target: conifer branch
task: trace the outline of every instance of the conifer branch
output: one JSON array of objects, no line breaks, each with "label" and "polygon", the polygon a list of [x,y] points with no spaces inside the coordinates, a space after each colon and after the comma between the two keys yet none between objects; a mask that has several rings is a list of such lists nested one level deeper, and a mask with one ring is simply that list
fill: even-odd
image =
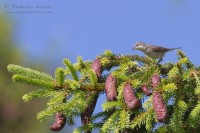
[{"label": "conifer branch", "polygon": [[34,70],[33,70],[29,68],[22,67],[17,65],[9,64],[7,67],[8,71],[14,73],[12,74],[16,74],[24,76],[31,78],[40,79],[47,81],[52,81],[53,79],[51,76],[45,73]]},{"label": "conifer branch", "polygon": [[61,87],[63,84],[65,79],[64,70],[63,68],[57,68],[55,72],[55,79],[59,87]]},{"label": "conifer branch", "polygon": [[196,128],[194,127],[199,127],[200,119],[199,121],[200,117],[200,102],[198,102],[198,103],[195,107],[191,112],[189,115],[188,119],[191,127]]},{"label": "conifer branch", "polygon": [[41,87],[50,88],[54,88],[54,82],[50,81],[46,81],[39,79],[37,79],[29,77],[23,76],[17,74],[12,77],[13,81],[20,82],[21,83],[28,84]]},{"label": "conifer branch", "polygon": [[136,126],[141,127],[141,125],[145,123],[147,118],[148,118],[148,115],[151,115],[152,111],[153,113],[153,108],[150,108],[146,111],[141,113],[132,120],[131,123],[130,127],[131,127],[133,130]]},{"label": "conifer branch", "polygon": [[108,119],[109,120],[105,120],[107,121],[105,122],[100,130],[100,132],[109,132],[113,130],[113,128],[114,130],[118,121],[117,118],[118,120],[119,114],[121,112],[117,111],[113,113]]},{"label": "conifer branch", "polygon": [[52,97],[50,96],[56,95],[54,94],[58,92],[56,91],[52,91],[54,90],[49,91],[48,89],[40,89],[33,91],[26,94],[21,98],[26,102],[27,102],[35,98],[48,97]]},{"label": "conifer branch", "polygon": [[[38,113],[37,118],[42,121],[50,117],[55,116],[55,123],[49,128],[55,132],[64,128],[65,122],[69,125],[74,125],[76,116],[77,117],[81,118],[82,125],[74,130],[74,133],[81,133],[79,132],[91,133],[94,129],[98,129],[101,133],[108,132],[124,133],[127,132],[162,132],[186,132],[191,131],[196,132],[200,131],[199,127],[200,111],[200,67],[195,67],[186,55],[181,51],[177,51],[178,61],[175,63],[166,63],[157,65],[155,60],[148,57],[143,57],[136,55],[125,55],[115,54],[108,50],[105,51],[105,52],[98,56],[92,61],[85,61],[79,56],[76,63],[71,63],[70,59],[64,59],[63,62],[66,68],[59,67],[55,71],[55,78],[45,73],[12,64],[8,65],[8,71],[13,73],[13,81],[40,87],[41,88],[25,94],[22,99],[25,101],[29,101],[38,98],[48,98],[47,104],[47,108]],[[103,111],[96,114],[93,114],[99,96],[104,93],[106,93],[106,99],[102,105]],[[157,125],[158,121],[162,122],[161,127],[156,127],[153,125]]]},{"label": "conifer branch", "polygon": [[64,59],[63,62],[66,67],[66,69],[68,69],[71,75],[75,81],[78,81],[78,76],[76,70],[72,64],[71,64],[70,60],[66,59]]}]

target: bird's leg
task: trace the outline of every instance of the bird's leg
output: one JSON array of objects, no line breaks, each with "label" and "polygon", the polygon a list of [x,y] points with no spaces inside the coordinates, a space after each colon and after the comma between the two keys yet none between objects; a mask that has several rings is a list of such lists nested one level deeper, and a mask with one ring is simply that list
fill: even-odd
[{"label": "bird's leg", "polygon": [[160,58],[156,64],[158,65],[163,59],[164,58]]}]

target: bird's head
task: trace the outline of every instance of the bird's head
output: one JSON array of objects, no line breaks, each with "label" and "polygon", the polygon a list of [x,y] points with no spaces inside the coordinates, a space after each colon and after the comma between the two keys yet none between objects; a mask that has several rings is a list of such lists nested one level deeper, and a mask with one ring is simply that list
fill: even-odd
[{"label": "bird's head", "polygon": [[133,49],[134,50],[138,50],[143,51],[147,49],[146,44],[143,42],[138,42],[134,44]]}]

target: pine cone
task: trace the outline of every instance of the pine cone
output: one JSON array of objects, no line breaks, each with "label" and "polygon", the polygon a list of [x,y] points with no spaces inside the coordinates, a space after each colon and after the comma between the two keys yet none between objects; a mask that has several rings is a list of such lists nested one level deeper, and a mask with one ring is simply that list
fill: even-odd
[{"label": "pine cone", "polygon": [[49,130],[56,131],[60,131],[65,125],[66,121],[66,117],[61,113],[56,113],[55,116],[55,121],[53,125],[49,127],[51,129]]},{"label": "pine cone", "polygon": [[140,102],[139,101],[134,94],[133,88],[132,87],[130,83],[126,83],[124,86],[123,90],[123,94],[125,102],[128,108],[129,106],[130,109],[134,109],[140,107]]},{"label": "pine cone", "polygon": [[153,103],[154,111],[156,112],[157,120],[160,122],[164,122],[167,116],[167,108],[165,104],[161,94],[159,92],[155,92],[153,96]]},{"label": "pine cone", "polygon": [[100,59],[96,58],[92,63],[91,68],[97,75],[99,79],[101,77],[101,73],[102,69],[101,71],[102,67]]},{"label": "pine cone", "polygon": [[[96,103],[98,99],[98,93],[94,92],[96,91],[92,91],[88,93],[88,95],[87,93],[85,97],[86,99],[93,95],[95,96],[93,97],[94,99],[86,106],[85,111],[81,113],[81,120],[82,126],[86,125],[84,126],[91,124],[92,122],[92,115],[96,105]],[[90,133],[93,131],[87,130],[83,133]]]},{"label": "pine cone", "polygon": [[116,100],[116,96],[117,94],[116,89],[116,85],[117,81],[115,77],[114,78],[111,74],[106,78],[105,87],[106,95],[108,100],[112,101]]},{"label": "pine cone", "polygon": [[143,94],[144,92],[146,96],[150,96],[151,95],[151,91],[149,90],[147,85],[142,85],[141,90],[142,88]]},{"label": "pine cone", "polygon": [[152,87],[156,87],[161,81],[161,79],[159,75],[157,74],[155,74],[151,77],[152,81]]}]

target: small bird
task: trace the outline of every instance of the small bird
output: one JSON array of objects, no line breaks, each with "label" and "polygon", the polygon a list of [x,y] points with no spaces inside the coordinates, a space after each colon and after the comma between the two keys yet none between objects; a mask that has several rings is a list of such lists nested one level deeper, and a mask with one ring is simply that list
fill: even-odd
[{"label": "small bird", "polygon": [[151,58],[155,59],[159,59],[157,63],[157,64],[161,62],[163,60],[162,57],[164,57],[165,53],[166,53],[173,50],[180,49],[181,49],[181,47],[175,48],[167,48],[153,45],[144,43],[145,42],[139,42],[135,43],[135,44],[133,48],[133,50],[139,50],[141,51],[146,55]]}]

